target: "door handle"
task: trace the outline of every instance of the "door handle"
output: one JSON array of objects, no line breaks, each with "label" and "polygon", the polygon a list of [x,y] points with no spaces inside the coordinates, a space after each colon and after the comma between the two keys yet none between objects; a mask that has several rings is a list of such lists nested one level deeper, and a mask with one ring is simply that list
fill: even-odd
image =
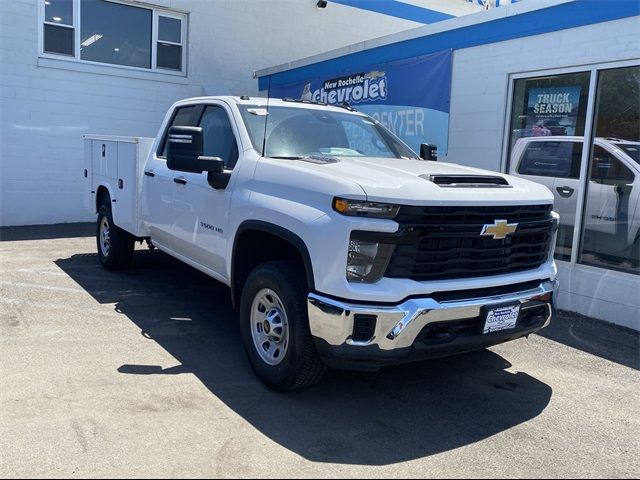
[{"label": "door handle", "polygon": [[144,172],[145,176],[151,177],[155,177],[155,173],[151,170],[152,171],[146,171]]},{"label": "door handle", "polygon": [[557,187],[556,189],[561,196],[565,198],[571,197],[575,190],[575,189],[569,186],[563,186],[561,187]]},{"label": "door handle", "polygon": [[187,184],[187,180],[183,177],[177,177],[173,179],[174,182],[182,185],[186,185]]}]

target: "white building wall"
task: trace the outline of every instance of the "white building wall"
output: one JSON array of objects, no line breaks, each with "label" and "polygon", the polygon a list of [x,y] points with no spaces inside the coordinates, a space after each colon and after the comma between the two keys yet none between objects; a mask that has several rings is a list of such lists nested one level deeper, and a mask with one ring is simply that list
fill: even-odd
[{"label": "white building wall", "polygon": [[[637,17],[597,24],[455,51],[454,55],[449,134],[449,148],[447,161],[504,172],[505,156],[503,150],[503,140],[507,119],[509,74],[586,65],[588,70],[591,65],[640,58],[640,31]],[[561,290],[559,307],[640,330],[640,280],[639,276],[558,261]]]},{"label": "white building wall", "polygon": [[0,0],[0,226],[83,221],[93,218],[82,209],[81,175],[83,167],[82,135],[87,133],[154,136],[168,107],[178,99],[205,94],[254,94],[258,88],[251,72],[260,68],[417,26],[415,23],[333,4],[322,10],[315,8],[315,0],[157,0],[148,4],[188,12],[188,76],[178,77],[159,73],[134,71],[118,67],[87,65],[72,61],[39,58],[38,32],[41,27],[38,17],[38,0]]},{"label": "white building wall", "polygon": [[448,153],[447,161],[499,171],[502,165],[502,154],[509,84],[509,75],[518,73],[640,58],[640,50],[638,18],[631,17],[624,19],[511,40],[454,51],[452,79]]}]

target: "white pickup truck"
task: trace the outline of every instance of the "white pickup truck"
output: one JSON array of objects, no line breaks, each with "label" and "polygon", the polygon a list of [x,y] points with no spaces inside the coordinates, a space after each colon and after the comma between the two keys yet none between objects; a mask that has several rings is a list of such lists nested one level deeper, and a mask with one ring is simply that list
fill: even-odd
[{"label": "white pickup truck", "polygon": [[375,120],[350,108],[298,101],[237,97],[205,97],[179,101],[170,108],[155,139],[85,135],[87,207],[97,214],[97,245],[99,258],[106,269],[120,269],[131,263],[135,241],[147,240],[157,248],[228,285],[239,316],[241,334],[250,362],[259,378],[276,391],[301,388],[319,381],[326,367],[374,371],[383,366],[479,349],[532,334],[549,324],[553,314],[557,285],[553,253],[559,218],[552,210],[553,196],[547,188],[525,179],[422,159]]},{"label": "white pickup truck", "polygon": [[[640,143],[612,138],[596,137],[593,143],[592,165],[589,172],[588,199],[585,205],[585,226],[582,247],[584,253],[596,252],[612,266],[627,260],[637,273],[640,262]],[[559,258],[569,260],[574,235],[573,228],[575,222],[578,198],[581,194],[580,181],[581,160],[584,138],[579,136],[537,136],[518,139],[513,148],[511,160],[511,173],[547,186],[555,196],[554,206],[561,216],[559,228]]]}]

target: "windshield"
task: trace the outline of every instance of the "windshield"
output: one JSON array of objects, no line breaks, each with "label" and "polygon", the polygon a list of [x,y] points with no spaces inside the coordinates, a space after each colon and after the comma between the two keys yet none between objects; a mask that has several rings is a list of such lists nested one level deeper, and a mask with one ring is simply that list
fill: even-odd
[{"label": "windshield", "polygon": [[640,143],[616,143],[615,145],[621,149],[630,157],[637,163],[640,163]]},{"label": "windshield", "polygon": [[249,106],[243,105],[239,107],[255,150],[262,153],[266,119],[266,142],[264,155],[268,157],[294,159],[317,155],[347,157],[359,157],[368,156],[373,157],[415,159],[416,155],[405,145],[381,125],[367,116],[345,112],[338,112],[316,108],[308,108],[277,106],[271,106],[268,110],[261,106]]}]

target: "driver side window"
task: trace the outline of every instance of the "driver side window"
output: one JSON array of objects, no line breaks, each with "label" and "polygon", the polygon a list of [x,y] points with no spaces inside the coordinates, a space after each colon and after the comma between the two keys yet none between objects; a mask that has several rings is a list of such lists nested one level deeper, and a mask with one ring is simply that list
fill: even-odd
[{"label": "driver side window", "polygon": [[204,156],[215,157],[221,158],[224,162],[225,168],[230,169],[234,168],[239,156],[238,147],[236,139],[227,113],[222,107],[210,105],[206,107],[199,125],[203,131],[203,152]]},{"label": "driver side window", "polygon": [[177,126],[190,126],[195,124],[195,122],[202,111],[202,107],[198,105],[194,105],[190,106],[177,108],[174,113],[171,121],[164,132],[158,153],[157,152],[158,157],[165,158],[166,154],[168,131],[170,127]]}]

